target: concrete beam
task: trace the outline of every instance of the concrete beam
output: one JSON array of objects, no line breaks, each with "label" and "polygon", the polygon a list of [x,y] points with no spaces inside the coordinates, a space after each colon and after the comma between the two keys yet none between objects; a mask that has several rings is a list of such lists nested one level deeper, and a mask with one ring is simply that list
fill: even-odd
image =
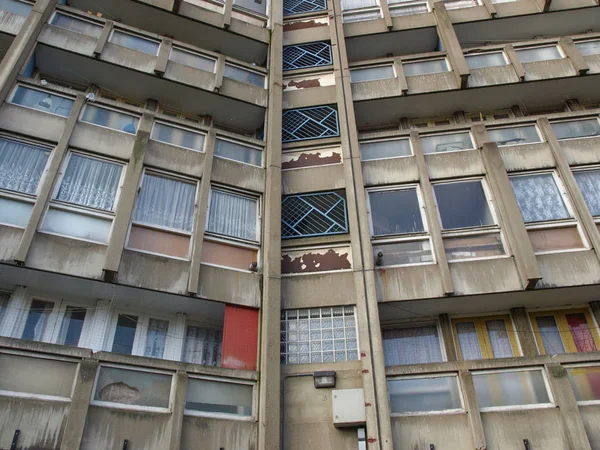
[{"label": "concrete beam", "polygon": [[222,86],[224,74],[225,64],[225,55],[220,54],[217,60],[215,70],[215,84],[213,90],[218,93]]},{"label": "concrete beam", "polygon": [[173,40],[169,38],[163,37],[159,50],[154,70],[154,73],[159,76],[163,76],[166,70],[173,43]]},{"label": "concrete beam", "polygon": [[170,425],[170,440],[168,450],[180,450],[185,405],[188,376],[186,372],[182,371],[177,371],[174,375],[172,385],[170,398],[173,400],[170,406],[171,412],[169,427]]},{"label": "concrete beam", "polygon": [[585,75],[590,69],[589,65],[579,50],[574,43],[571,37],[561,37],[559,40],[559,44],[568,58],[570,60],[578,75]]},{"label": "concrete beam", "polygon": [[515,326],[516,332],[521,348],[524,357],[531,357],[538,356],[538,351],[534,334],[529,321],[527,313],[525,308],[514,308],[510,310],[511,316]]},{"label": "concrete beam", "polygon": [[458,359],[455,345],[454,344],[454,335],[452,329],[452,325],[448,314],[441,314],[438,319],[439,320],[444,348],[446,355],[447,361],[457,361]]},{"label": "concrete beam", "polygon": [[93,52],[95,58],[99,58],[109,38],[111,32],[113,28],[114,22],[109,20],[110,21],[106,21],[103,29],[99,37],[95,48]]},{"label": "concrete beam", "polygon": [[492,18],[495,18],[497,14],[497,10],[496,10],[492,0],[482,0],[483,5],[485,6],[488,12]]},{"label": "concrete beam", "polygon": [[521,82],[525,81],[525,74],[526,76],[525,70],[522,64],[519,59],[517,54],[514,48],[511,44],[507,44],[504,48],[504,51],[508,58],[514,69],[516,74]]},{"label": "concrete beam", "polygon": [[226,29],[230,28],[231,22],[233,0],[225,0],[225,5],[223,15],[223,22],[222,27]]},{"label": "concrete beam", "polygon": [[398,58],[394,58],[394,62],[393,64],[396,76],[398,83],[399,89],[402,95],[406,95],[409,91],[406,77],[404,72],[401,57],[396,57]]},{"label": "concrete beam", "polygon": [[448,14],[445,4],[441,2],[435,2],[433,11],[437,26],[438,35],[447,54],[450,64],[459,84],[460,88],[463,89],[467,87],[470,74],[470,70],[468,66],[460,43],[455,32],[452,22]]},{"label": "concrete beam", "polygon": [[472,375],[469,371],[464,370],[460,370],[458,374],[464,402],[464,406],[467,412],[469,425],[473,439],[474,449],[477,450],[485,450],[487,446],[479,408],[477,402],[475,390]]}]

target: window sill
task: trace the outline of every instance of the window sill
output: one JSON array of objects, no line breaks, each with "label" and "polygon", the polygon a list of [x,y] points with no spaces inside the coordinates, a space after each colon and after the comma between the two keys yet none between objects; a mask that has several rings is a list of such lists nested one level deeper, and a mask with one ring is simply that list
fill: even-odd
[{"label": "window sill", "polygon": [[458,414],[467,414],[466,410],[460,409],[450,409],[452,410],[433,411],[411,412],[401,412],[403,413],[395,412],[397,413],[392,412],[390,416],[392,417],[402,417],[425,416],[449,415]]},{"label": "window sill", "polygon": [[39,394],[29,393],[10,391],[0,390],[0,397],[6,397],[26,399],[36,400],[49,401],[65,403],[70,403],[71,399],[67,397]]},{"label": "window sill", "polygon": [[233,414],[197,411],[185,409],[184,414],[185,416],[194,417],[199,417],[216,419],[227,420],[232,421],[230,420],[245,422],[254,422],[257,420],[251,416],[241,416]]},{"label": "window sill", "polygon": [[96,406],[106,408],[122,410],[143,412],[163,414],[171,414],[172,412],[169,408],[157,407],[130,405],[94,400],[93,399],[90,403],[91,406]]},{"label": "window sill", "polygon": [[542,404],[521,405],[501,406],[495,406],[478,408],[481,413],[490,412],[497,412],[518,411],[522,411],[542,409],[549,409],[558,408],[554,404],[546,403]]}]

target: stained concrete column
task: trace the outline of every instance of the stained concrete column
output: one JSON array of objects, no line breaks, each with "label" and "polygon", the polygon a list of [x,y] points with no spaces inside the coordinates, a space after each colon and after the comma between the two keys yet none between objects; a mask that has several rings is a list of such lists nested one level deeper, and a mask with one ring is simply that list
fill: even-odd
[{"label": "stained concrete column", "polygon": [[469,371],[461,370],[459,373],[459,379],[463,397],[464,406],[468,416],[469,427],[471,431],[474,447],[476,450],[485,450],[487,447],[486,440],[476,396],[472,375]]},{"label": "stained concrete column", "polygon": [[28,15],[19,32],[8,49],[0,65],[0,104],[4,103],[16,79],[22,68],[29,58],[38,38],[39,34],[49,18],[59,0],[37,0],[37,1]]},{"label": "stained concrete column", "polygon": [[448,314],[441,314],[438,319],[439,321],[442,334],[442,338],[447,361],[457,361],[458,359],[456,349],[454,342],[454,336],[452,328],[452,324]]},{"label": "stained concrete column", "polygon": [[79,363],[72,398],[65,422],[64,430],[60,446],[60,450],[71,450],[80,448],[91,398],[93,394],[93,387],[99,363],[97,360],[85,359]]},{"label": "stained concrete column", "polygon": [[108,20],[105,23],[102,31],[98,39],[93,53],[96,58],[99,58],[108,40],[114,24],[113,21]]},{"label": "stained concrete column", "polygon": [[154,73],[159,76],[163,76],[166,70],[173,44],[173,40],[169,38],[163,37],[159,50],[154,70]]},{"label": "stained concrete column", "polygon": [[570,450],[592,450],[577,403],[573,390],[570,383],[566,369],[559,364],[553,363],[545,365],[547,371],[549,384],[556,404],[560,413],[564,426],[565,432],[570,443]]},{"label": "stained concrete column", "polygon": [[171,389],[171,393],[170,397],[172,402],[170,406],[171,414],[169,426],[170,426],[170,440],[168,450],[179,450],[180,448],[183,422],[188,378],[187,372],[179,371],[174,374]]},{"label": "stained concrete column", "polygon": [[509,45],[504,46],[504,52],[509,60],[514,69],[517,76],[522,83],[525,79],[526,74],[523,66],[519,59],[517,54],[514,48],[511,44],[507,44]]},{"label": "stained concrete column", "polygon": [[483,5],[485,6],[487,10],[490,15],[490,17],[495,18],[497,14],[494,4],[492,0],[482,0]]},{"label": "stained concrete column", "polygon": [[529,321],[527,313],[525,308],[514,308],[510,310],[511,317],[514,323],[516,334],[520,344],[522,352],[524,357],[529,357],[538,356],[538,351],[535,336]]},{"label": "stained concrete column", "polygon": [[221,89],[223,81],[225,65],[225,56],[220,53],[217,60],[215,70],[215,82],[213,90],[217,92]]},{"label": "stained concrete column", "polygon": [[435,2],[433,11],[437,26],[438,35],[446,52],[452,68],[461,89],[466,88],[468,83],[468,79],[470,75],[470,71],[463,53],[461,45],[458,39],[444,3],[440,2]]},{"label": "stained concrete column", "polygon": [[79,94],[76,99],[73,105],[63,131],[57,145],[51,153],[39,186],[38,195],[16,253],[14,259],[18,264],[24,264],[26,260],[29,249],[39,225],[42,215],[51,196],[53,186],[63,162],[65,156],[67,152],[69,142],[80,113],[85,103],[85,98],[83,94]]},{"label": "stained concrete column", "polygon": [[563,50],[569,60],[570,60],[578,75],[584,75],[588,72],[590,68],[587,62],[579,50],[574,43],[572,37],[561,37],[559,40],[559,44]]}]

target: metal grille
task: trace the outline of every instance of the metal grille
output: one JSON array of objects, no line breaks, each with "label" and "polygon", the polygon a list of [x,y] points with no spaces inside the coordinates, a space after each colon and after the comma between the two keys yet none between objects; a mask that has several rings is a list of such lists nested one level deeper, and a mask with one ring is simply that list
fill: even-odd
[{"label": "metal grille", "polygon": [[346,213],[346,203],[344,198],[334,192],[288,196],[283,199],[282,206],[282,238],[288,238],[339,234],[348,232]]},{"label": "metal grille", "polygon": [[315,42],[311,43],[287,46],[283,46],[283,71],[289,70],[312,67],[324,66],[332,64],[331,45],[326,42]]},{"label": "metal grille", "polygon": [[313,12],[317,11],[326,10],[326,0],[284,0],[283,9],[283,15],[286,16],[303,13]]},{"label": "metal grille", "polygon": [[282,119],[282,138],[283,142],[291,142],[322,138],[339,136],[338,114],[336,109],[329,106],[317,106],[319,107],[303,108],[284,111]]},{"label": "metal grille", "polygon": [[305,309],[281,311],[281,364],[298,364],[358,360],[358,344],[354,306]]}]

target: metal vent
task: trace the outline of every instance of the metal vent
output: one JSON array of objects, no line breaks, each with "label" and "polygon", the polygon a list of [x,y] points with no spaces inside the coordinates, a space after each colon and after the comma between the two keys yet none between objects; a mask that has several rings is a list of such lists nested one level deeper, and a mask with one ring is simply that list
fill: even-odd
[{"label": "metal vent", "polygon": [[311,43],[287,46],[283,46],[283,71],[287,70],[332,65],[332,60],[331,45],[326,42],[315,42]]},{"label": "metal vent", "polygon": [[329,106],[319,106],[317,107],[303,108],[284,111],[282,118],[282,142],[291,142],[322,138],[339,136],[338,114],[336,109]]},{"label": "metal vent", "polygon": [[324,192],[326,193],[307,194],[287,196],[282,200],[282,238],[288,238],[326,235],[347,233],[348,231],[345,199],[335,192]]},{"label": "metal vent", "polygon": [[326,10],[326,0],[284,0],[283,9],[283,15],[286,16],[297,14]]}]

